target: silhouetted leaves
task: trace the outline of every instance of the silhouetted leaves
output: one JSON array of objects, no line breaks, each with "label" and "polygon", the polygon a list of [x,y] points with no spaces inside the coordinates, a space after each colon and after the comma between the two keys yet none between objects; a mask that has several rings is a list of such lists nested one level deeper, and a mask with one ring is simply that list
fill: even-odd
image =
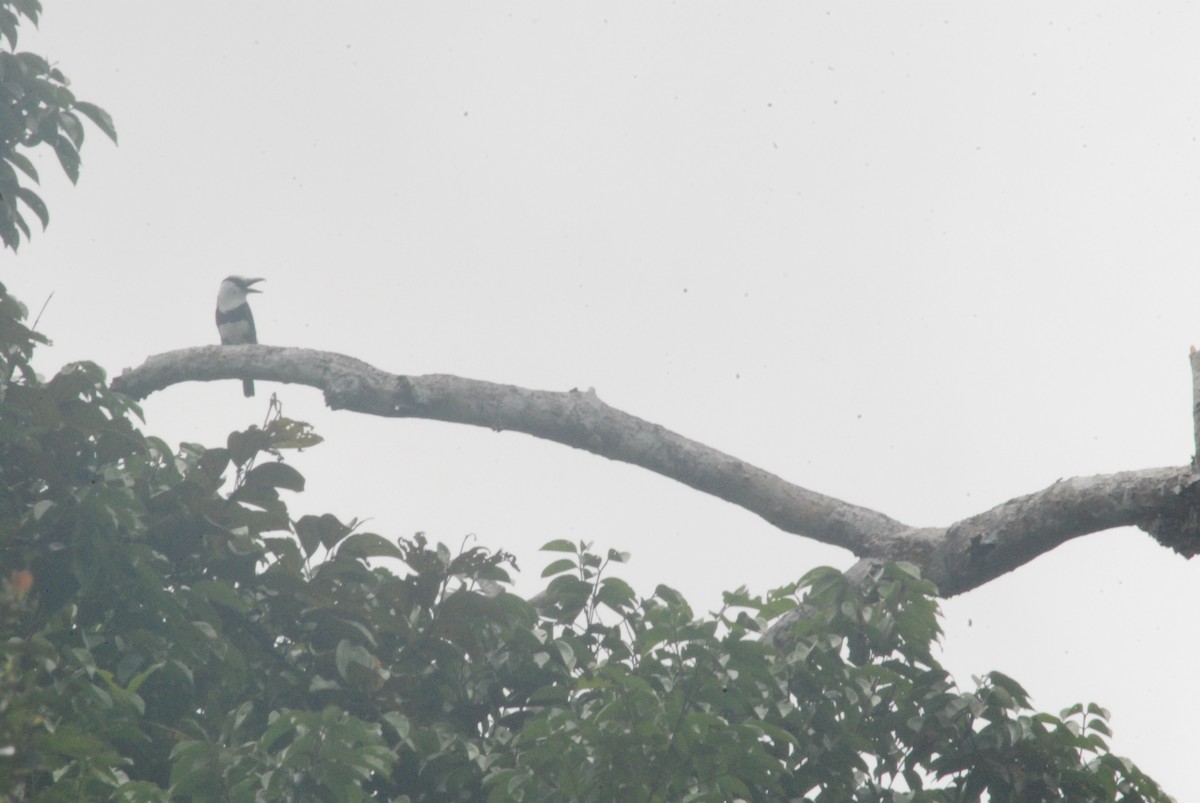
[{"label": "silhouetted leaves", "polygon": [[21,16],[36,24],[41,8],[37,0],[4,0],[0,5],[0,73],[0,239],[6,247],[17,250],[23,237],[27,240],[32,234],[23,210],[31,210],[45,229],[49,222],[49,211],[42,199],[31,188],[22,185],[14,167],[35,184],[40,179],[26,152],[44,144],[53,150],[64,172],[72,183],[79,181],[80,151],[86,136],[80,117],[85,116],[115,143],[118,135],[110,115],[95,104],[77,100],[69,88],[66,76],[40,55],[16,51]]}]

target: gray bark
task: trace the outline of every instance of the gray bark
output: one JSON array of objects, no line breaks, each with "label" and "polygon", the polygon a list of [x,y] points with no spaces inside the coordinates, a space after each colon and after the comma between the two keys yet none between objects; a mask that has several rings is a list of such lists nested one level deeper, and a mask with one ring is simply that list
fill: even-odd
[{"label": "gray bark", "polygon": [[[905,561],[916,565],[947,597],[971,590],[1016,568],[1072,538],[1121,526],[1138,526],[1164,545],[1190,558],[1200,550],[1200,479],[1193,465],[1140,470],[1060,480],[1045,489],[1012,500],[945,527],[913,527],[875,511],[803,488],[755,466],[605,404],[592,390],[540,391],[446,375],[405,376],[390,374],[348,356],[311,350],[254,345],[197,347],[154,356],[113,380],[112,387],[138,400],[178,382],[249,379],[301,384],[323,390],[328,407],[388,417],[423,418],[521,432],[645,468],[752,511],[782,530],[848,549],[864,562]],[[1200,434],[1200,382],[1197,378],[1195,416]],[[1193,375],[1200,378],[1200,358],[1192,354]]]}]

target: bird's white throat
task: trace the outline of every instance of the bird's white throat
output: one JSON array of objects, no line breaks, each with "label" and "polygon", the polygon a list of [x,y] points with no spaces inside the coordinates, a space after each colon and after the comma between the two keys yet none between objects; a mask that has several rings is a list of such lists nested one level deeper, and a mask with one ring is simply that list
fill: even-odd
[{"label": "bird's white throat", "polygon": [[224,312],[229,311],[245,303],[247,298],[246,292],[240,287],[233,283],[225,280],[221,285],[219,290],[217,302],[217,310]]}]

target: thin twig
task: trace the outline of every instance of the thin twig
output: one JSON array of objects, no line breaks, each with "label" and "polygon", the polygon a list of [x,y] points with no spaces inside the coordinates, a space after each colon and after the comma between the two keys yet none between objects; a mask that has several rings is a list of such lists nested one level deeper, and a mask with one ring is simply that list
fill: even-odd
[{"label": "thin twig", "polygon": [[53,296],[55,291],[51,291],[38,313],[31,327],[31,331],[36,331],[41,317]]}]

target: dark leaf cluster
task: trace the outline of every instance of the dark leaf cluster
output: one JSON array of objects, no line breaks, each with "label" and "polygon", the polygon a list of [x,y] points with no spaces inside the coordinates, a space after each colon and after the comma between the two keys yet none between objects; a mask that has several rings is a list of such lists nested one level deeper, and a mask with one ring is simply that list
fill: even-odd
[{"label": "dark leaf cluster", "polygon": [[[308,426],[281,418],[230,436],[224,447],[169,446],[138,429],[139,408],[108,388],[104,371],[89,362],[69,366],[43,382],[30,363],[41,337],[26,328],[24,308],[0,286],[0,687],[0,798],[16,801],[864,801],[1169,800],[1135,765],[1108,752],[1105,710],[1081,705],[1056,715],[1033,712],[1023,688],[998,672],[961,691],[932,656],[939,629],[933,587],[905,564],[882,567],[864,588],[825,568],[763,596],[733,591],[717,614],[699,616],[668,586],[643,599],[610,571],[628,556],[562,540],[550,541],[546,591],[531,603],[509,592],[513,556],[467,544],[455,550],[424,538],[387,538],[331,515],[292,515],[286,502],[305,482],[281,454],[317,442]],[[801,605],[806,615],[778,642],[763,637],[773,622]]]},{"label": "dark leaf cluster", "polygon": [[16,51],[21,17],[36,25],[41,11],[40,0],[1,0],[0,5],[0,240],[7,247],[17,251],[23,235],[27,241],[32,233],[25,214],[32,212],[44,230],[49,221],[49,212],[44,200],[29,186],[39,184],[39,174],[29,154],[41,146],[51,149],[71,183],[78,181],[81,149],[86,136],[81,118],[87,118],[116,143],[117,135],[111,116],[99,106],[76,98],[65,75],[45,58],[33,53]]}]

